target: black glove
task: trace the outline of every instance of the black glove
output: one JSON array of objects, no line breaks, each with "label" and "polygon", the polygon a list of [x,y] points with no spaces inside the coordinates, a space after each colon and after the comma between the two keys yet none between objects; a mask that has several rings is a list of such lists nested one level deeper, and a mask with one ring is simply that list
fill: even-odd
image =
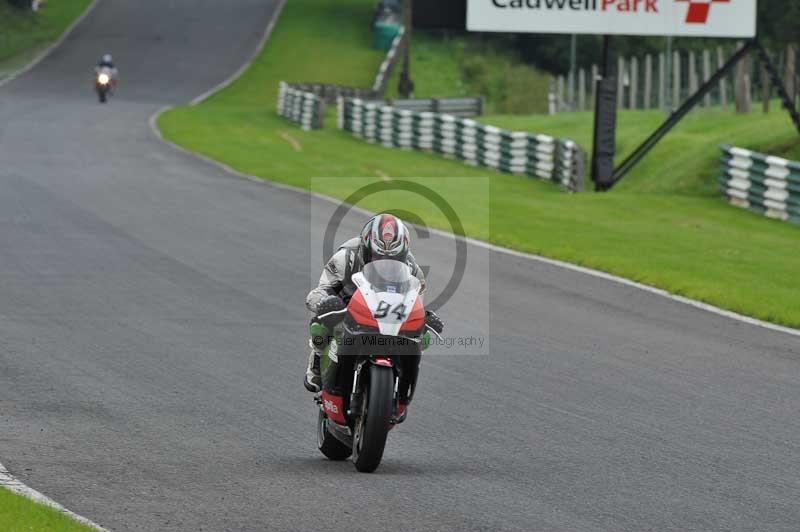
[{"label": "black glove", "polygon": [[441,334],[444,328],[444,325],[441,319],[432,311],[426,309],[426,316],[425,321],[426,325],[433,329],[436,333]]},{"label": "black glove", "polygon": [[317,307],[317,314],[319,321],[325,325],[329,329],[333,329],[336,325],[342,321],[344,317],[344,313],[335,314],[321,318],[318,317],[333,312],[340,311],[346,308],[344,301],[339,296],[331,295],[321,300]]}]

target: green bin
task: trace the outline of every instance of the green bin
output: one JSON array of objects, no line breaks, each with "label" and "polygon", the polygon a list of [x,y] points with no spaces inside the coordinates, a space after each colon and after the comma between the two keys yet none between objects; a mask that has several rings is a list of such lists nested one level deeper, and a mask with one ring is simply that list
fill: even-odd
[{"label": "green bin", "polygon": [[395,37],[399,34],[401,27],[399,24],[379,21],[375,23],[374,30],[374,48],[381,50],[389,50]]}]

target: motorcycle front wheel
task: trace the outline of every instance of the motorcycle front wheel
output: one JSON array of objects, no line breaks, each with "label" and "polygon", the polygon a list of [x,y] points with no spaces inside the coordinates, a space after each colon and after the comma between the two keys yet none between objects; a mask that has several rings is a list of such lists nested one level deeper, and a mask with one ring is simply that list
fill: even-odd
[{"label": "motorcycle front wheel", "polygon": [[364,394],[364,402],[362,414],[357,421],[355,429],[352,456],[353,462],[357,470],[361,472],[374,472],[380,463],[382,458],[388,433],[393,409],[394,383],[394,373],[392,368],[374,365],[370,365],[369,378]]}]

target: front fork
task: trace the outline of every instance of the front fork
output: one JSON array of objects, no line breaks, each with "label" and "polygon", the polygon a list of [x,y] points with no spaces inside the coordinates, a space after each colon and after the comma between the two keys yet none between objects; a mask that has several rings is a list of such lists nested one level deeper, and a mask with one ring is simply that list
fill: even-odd
[{"label": "front fork", "polygon": [[[327,378],[330,378],[329,372],[333,370],[332,364],[338,363],[338,346],[342,338],[342,331],[340,327],[336,327],[332,334],[326,326],[313,320],[310,325],[310,333],[313,346],[320,354],[320,369],[323,382],[323,389]],[[395,376],[394,383],[394,410],[396,414],[392,422],[392,424],[403,421],[406,406],[411,401],[417,382],[419,361],[419,357],[415,362],[403,364],[401,369],[392,364]],[[358,362],[354,370],[354,376],[347,416],[351,420],[356,418],[362,414],[363,404],[362,375],[364,367],[369,363],[377,363],[373,360],[365,359]],[[422,352],[431,344],[431,332],[426,330],[422,342]],[[399,389],[401,372],[410,373],[410,375],[404,375],[404,389]]]},{"label": "front fork", "polygon": [[[362,360],[356,365],[350,399],[350,407],[347,413],[348,419],[354,422],[363,414],[363,403],[364,391],[362,385],[362,376],[364,368],[368,368],[371,364],[384,366],[391,365],[394,375],[393,398],[393,415],[389,422],[392,428],[396,425],[404,421],[408,402],[401,403],[398,391],[400,380],[398,373],[398,369],[389,359],[385,359],[381,357],[376,357],[376,359],[368,359]],[[382,359],[388,361],[388,363],[382,363]]]},{"label": "front fork", "polygon": [[361,386],[362,370],[368,361],[363,359],[362,361],[358,362],[355,368],[354,373],[353,385],[349,403],[350,407],[348,411],[348,416],[352,421],[363,414],[363,391]]}]

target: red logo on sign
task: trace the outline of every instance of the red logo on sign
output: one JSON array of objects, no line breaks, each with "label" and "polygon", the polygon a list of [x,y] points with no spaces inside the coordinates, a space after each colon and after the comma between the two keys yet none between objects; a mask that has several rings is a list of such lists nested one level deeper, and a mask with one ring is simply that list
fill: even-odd
[{"label": "red logo on sign", "polygon": [[686,23],[695,24],[704,24],[707,22],[712,2],[713,3],[730,3],[731,0],[675,0],[679,2],[689,2],[689,6],[686,19]]}]

